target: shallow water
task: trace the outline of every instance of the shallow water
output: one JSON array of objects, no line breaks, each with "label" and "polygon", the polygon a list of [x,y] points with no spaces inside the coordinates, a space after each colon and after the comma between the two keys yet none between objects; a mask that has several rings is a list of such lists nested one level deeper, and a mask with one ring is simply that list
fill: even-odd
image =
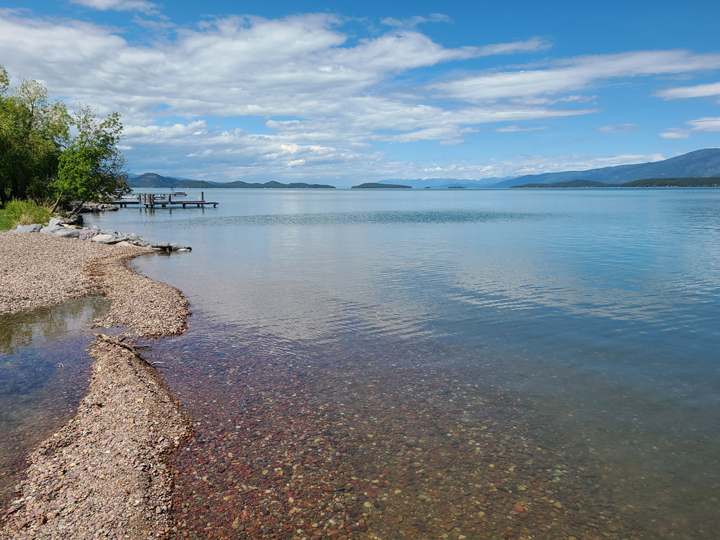
[{"label": "shallow water", "polygon": [[206,197],[221,201],[217,209],[156,210],[130,209],[94,218],[99,225],[193,246],[193,253],[135,260],[134,268],[182,289],[195,312],[187,335],[165,343],[154,353],[169,362],[166,379],[198,423],[196,440],[178,456],[178,528],[193,536],[304,537],[342,527],[342,534],[365,537],[512,537],[713,538],[718,527],[720,394],[719,331],[720,191],[711,189],[615,189],[611,190],[343,191],[207,190]]},{"label": "shallow water", "polygon": [[74,416],[79,402],[86,393],[92,360],[85,351],[93,338],[87,324],[106,310],[106,301],[98,296],[85,299],[72,300],[56,306],[26,311],[10,315],[0,315],[0,504],[6,504],[13,496],[13,489],[26,465],[26,458],[30,451],[67,421]]}]

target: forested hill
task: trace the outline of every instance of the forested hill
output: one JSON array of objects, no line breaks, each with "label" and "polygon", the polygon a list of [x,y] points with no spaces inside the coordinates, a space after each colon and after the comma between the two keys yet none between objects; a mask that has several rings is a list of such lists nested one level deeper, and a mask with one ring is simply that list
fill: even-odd
[{"label": "forested hill", "polygon": [[581,171],[571,171],[523,176],[497,183],[488,187],[509,187],[537,183],[552,183],[572,181],[580,178],[584,180],[614,184],[621,184],[644,179],[654,179],[720,177],[720,148],[708,148],[677,156],[663,161],[610,167]]},{"label": "forested hill", "polygon": [[365,183],[358,185],[352,187],[352,189],[413,189],[408,185],[394,184],[378,183],[374,183]]},{"label": "forested hill", "polygon": [[200,181],[194,180],[181,180],[170,177],[166,177],[153,173],[144,173],[143,175],[128,179],[128,185],[132,188],[205,188],[224,187],[223,185],[215,182]]},{"label": "forested hill", "polygon": [[268,188],[283,189],[310,189],[315,188],[334,189],[335,186],[319,184],[295,183],[284,184],[279,182],[273,181],[262,183],[250,183],[239,181],[225,183],[217,182],[190,180],[182,180],[169,177],[165,177],[154,173],[145,173],[136,177],[128,179],[128,185],[132,188],[163,188],[167,189],[174,188],[259,188],[264,189]]}]

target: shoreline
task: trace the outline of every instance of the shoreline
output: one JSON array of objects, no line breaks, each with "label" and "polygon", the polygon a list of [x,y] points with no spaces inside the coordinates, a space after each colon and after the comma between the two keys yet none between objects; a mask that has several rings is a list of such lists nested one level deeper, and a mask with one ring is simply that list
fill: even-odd
[{"label": "shoreline", "polygon": [[185,331],[190,314],[187,301],[179,290],[136,273],[125,265],[128,260],[154,252],[148,249],[112,246],[35,234],[0,232],[0,249],[4,255],[0,263],[0,314],[59,304],[69,299],[101,294],[111,301],[109,312],[93,322],[93,327],[123,326],[130,330],[112,338],[98,333],[89,353],[95,360],[88,389],[73,418],[31,453],[16,498],[0,514],[0,538],[163,538],[169,530],[173,480],[163,458],[176,450],[191,434],[190,423],[158,373],[132,345],[138,337],[155,338],[181,334]]}]

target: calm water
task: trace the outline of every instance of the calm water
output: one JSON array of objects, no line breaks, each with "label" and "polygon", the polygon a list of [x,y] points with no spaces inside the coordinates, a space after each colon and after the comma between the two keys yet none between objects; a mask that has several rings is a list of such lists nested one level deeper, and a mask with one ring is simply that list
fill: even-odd
[{"label": "calm water", "polygon": [[62,424],[74,416],[79,402],[86,393],[92,360],[84,351],[94,337],[87,331],[89,321],[103,313],[107,305],[103,298],[92,297],[87,299],[73,300],[51,308],[43,308],[10,315],[0,315],[0,504],[7,503],[13,496],[13,490],[25,465],[28,453],[38,444],[53,433]]},{"label": "calm water", "polygon": [[158,345],[154,354],[169,362],[165,378],[197,422],[195,439],[177,458],[177,528],[191,537],[309,538],[339,527],[351,537],[426,538],[717,538],[720,489],[720,190],[704,189],[585,190],[376,191],[208,190],[205,198],[221,201],[217,209],[154,210],[129,209],[88,219],[90,224],[193,246],[193,253],[141,258],[132,263],[138,271],[181,288],[195,311],[187,334]]}]

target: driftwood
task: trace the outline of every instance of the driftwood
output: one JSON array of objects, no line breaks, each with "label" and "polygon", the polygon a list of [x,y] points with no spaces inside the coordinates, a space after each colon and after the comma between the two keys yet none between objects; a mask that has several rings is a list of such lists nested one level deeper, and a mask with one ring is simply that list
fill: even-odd
[{"label": "driftwood", "polygon": [[167,364],[164,362],[151,362],[142,356],[139,351],[148,351],[152,349],[149,347],[132,345],[122,342],[126,338],[124,337],[120,340],[115,339],[101,333],[93,333],[97,340],[103,342],[118,346],[128,350],[136,357],[152,367],[159,364]]}]

